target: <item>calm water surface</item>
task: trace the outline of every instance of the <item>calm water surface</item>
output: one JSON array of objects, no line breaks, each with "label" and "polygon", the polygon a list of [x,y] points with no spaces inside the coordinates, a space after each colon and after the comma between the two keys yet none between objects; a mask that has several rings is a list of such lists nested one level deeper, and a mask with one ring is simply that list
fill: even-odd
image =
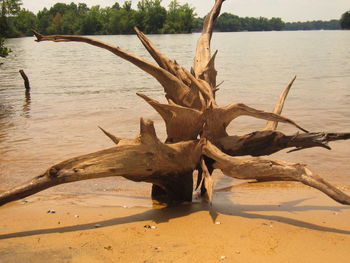
[{"label": "calm water surface", "polygon": [[[144,101],[134,94],[138,91],[158,100],[165,101],[162,87],[152,78],[131,64],[104,50],[84,44],[70,43],[35,42],[33,37],[8,40],[7,44],[13,51],[0,67],[0,190],[13,186],[41,173],[50,166],[65,159],[111,146],[109,139],[102,134],[97,127],[99,125],[119,136],[134,137],[138,134],[140,117],[150,118],[155,121],[158,135],[164,139],[165,131],[161,118]],[[243,102],[258,109],[271,110],[281,91],[294,75],[298,76],[286,103],[284,115],[293,119],[306,129],[313,131],[350,132],[350,31],[301,31],[297,32],[269,32],[215,33],[211,48],[219,50],[216,63],[218,82],[224,81],[217,95],[218,102],[222,105],[234,102]],[[295,162],[306,162],[316,172],[336,184],[350,185],[350,141],[332,143],[333,151],[322,149],[311,149],[289,154],[281,152],[272,157]],[[137,195],[148,196],[150,186],[113,178],[108,178],[60,186],[51,191],[60,191],[70,193],[98,192],[118,189],[131,196],[135,194],[135,188],[139,190]],[[184,35],[155,35],[150,37],[162,51],[187,68],[191,66],[198,34]],[[150,59],[136,36],[97,36],[96,38],[118,46],[131,52]],[[266,122],[242,116],[229,126],[229,133],[243,134],[263,127]],[[18,69],[24,69],[30,79],[32,90],[30,96],[25,95],[22,79],[18,73]],[[292,126],[280,125],[280,129],[287,133],[297,132]],[[231,179],[219,179],[219,186],[232,184]]]}]

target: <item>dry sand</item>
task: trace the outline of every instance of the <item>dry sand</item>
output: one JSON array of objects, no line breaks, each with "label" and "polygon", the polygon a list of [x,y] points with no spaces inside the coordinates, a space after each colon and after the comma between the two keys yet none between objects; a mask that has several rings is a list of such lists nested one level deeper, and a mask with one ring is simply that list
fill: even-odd
[{"label": "dry sand", "polygon": [[[212,206],[200,202],[168,208],[151,208],[149,199],[143,200],[145,207],[114,206],[123,202],[111,193],[107,195],[91,195],[79,196],[42,193],[26,199],[27,202],[19,201],[0,207],[0,262],[9,263],[16,262],[51,262],[129,262],[145,263],[158,262],[228,262],[239,263],[260,262],[309,263],[350,262],[350,208],[337,203],[315,190],[295,184],[288,184],[265,183],[261,184],[246,184],[216,191]],[[52,209],[56,213],[46,213]]]}]

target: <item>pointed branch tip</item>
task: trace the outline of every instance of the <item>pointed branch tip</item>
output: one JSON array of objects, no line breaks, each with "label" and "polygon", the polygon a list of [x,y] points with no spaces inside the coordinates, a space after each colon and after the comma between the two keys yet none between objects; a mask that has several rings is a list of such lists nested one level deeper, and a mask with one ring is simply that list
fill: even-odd
[{"label": "pointed branch tip", "polygon": [[99,130],[100,128],[102,132],[108,137],[109,137],[117,146],[120,141],[122,139],[118,137],[113,135],[102,128],[103,127],[98,126]]}]

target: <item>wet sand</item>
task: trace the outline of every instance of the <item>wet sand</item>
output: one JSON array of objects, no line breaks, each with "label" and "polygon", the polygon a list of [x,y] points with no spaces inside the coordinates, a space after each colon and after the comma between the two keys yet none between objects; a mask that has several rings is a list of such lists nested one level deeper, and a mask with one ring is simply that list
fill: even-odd
[{"label": "wet sand", "polygon": [[[194,203],[170,208],[152,207],[149,199],[141,198],[140,206],[133,206],[115,193],[87,195],[83,196],[41,193],[22,201],[13,202],[0,208],[0,262],[52,262],[196,262],[233,262],[237,263],[262,262],[297,262],[302,263],[319,262],[348,262],[350,257],[350,207],[338,204],[318,191],[296,184],[262,183],[264,184],[244,184],[216,190],[212,206],[195,199]],[[349,187],[343,189],[349,193]],[[123,206],[124,201],[129,204]]]}]

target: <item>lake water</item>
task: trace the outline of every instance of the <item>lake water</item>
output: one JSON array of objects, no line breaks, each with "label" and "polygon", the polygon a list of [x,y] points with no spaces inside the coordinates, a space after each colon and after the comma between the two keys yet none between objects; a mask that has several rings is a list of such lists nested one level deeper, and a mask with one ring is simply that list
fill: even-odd
[{"label": "lake water", "polygon": [[[165,129],[161,119],[154,110],[134,93],[141,92],[157,100],[165,101],[162,87],[152,78],[131,64],[104,50],[84,44],[72,43],[35,42],[32,37],[7,40],[7,44],[13,51],[0,67],[0,191],[19,184],[41,173],[50,166],[68,158],[112,146],[111,142],[97,129],[98,125],[119,136],[133,138],[139,133],[139,117],[154,119],[159,137],[165,139]],[[211,50],[219,49],[216,63],[218,82],[224,81],[217,95],[217,102],[222,105],[234,102],[243,102],[258,109],[271,110],[280,93],[293,76],[298,76],[289,94],[283,114],[310,131],[350,132],[350,31],[298,31],[294,32],[262,32],[214,33]],[[289,161],[309,163],[311,169],[330,181],[340,185],[350,186],[350,141],[332,143],[333,150],[310,149],[288,154],[284,151],[271,156]],[[97,193],[105,191],[118,191],[124,194],[149,196],[149,185],[129,182],[114,177],[59,186],[52,190],[67,193]],[[149,36],[163,52],[187,68],[191,67],[198,34],[176,35],[155,35]],[[118,46],[131,52],[150,59],[136,36],[96,36],[96,38]],[[229,126],[229,134],[242,134],[262,128],[266,122],[242,116]],[[30,96],[25,95],[23,81],[18,72],[22,68],[29,77],[32,90]],[[290,134],[297,131],[292,127],[280,125],[280,130]],[[232,184],[231,178],[219,180],[218,187]]]}]

